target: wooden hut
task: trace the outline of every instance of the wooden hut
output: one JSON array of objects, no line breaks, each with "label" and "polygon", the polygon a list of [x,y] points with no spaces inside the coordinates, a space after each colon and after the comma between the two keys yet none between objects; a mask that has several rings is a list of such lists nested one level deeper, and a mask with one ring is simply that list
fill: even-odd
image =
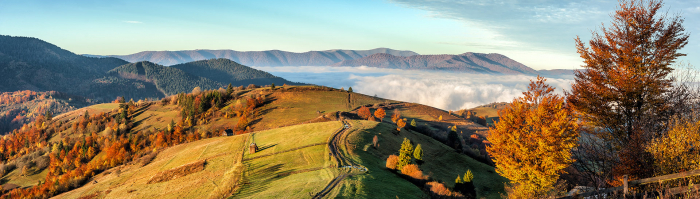
[{"label": "wooden hut", "polygon": [[255,153],[258,149],[257,145],[255,144],[257,143],[251,143],[249,150],[250,154],[251,154]]},{"label": "wooden hut", "polygon": [[249,153],[251,154],[255,153],[258,149],[257,144],[256,145],[254,137],[255,133],[251,134],[252,140],[252,142],[249,147]]}]

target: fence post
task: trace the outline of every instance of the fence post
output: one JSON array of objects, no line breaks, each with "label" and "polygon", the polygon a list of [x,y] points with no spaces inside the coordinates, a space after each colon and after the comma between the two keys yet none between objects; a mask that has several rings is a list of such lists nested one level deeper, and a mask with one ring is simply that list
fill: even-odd
[{"label": "fence post", "polygon": [[623,195],[625,198],[628,193],[628,175],[624,175],[623,178],[623,194],[625,195]]}]

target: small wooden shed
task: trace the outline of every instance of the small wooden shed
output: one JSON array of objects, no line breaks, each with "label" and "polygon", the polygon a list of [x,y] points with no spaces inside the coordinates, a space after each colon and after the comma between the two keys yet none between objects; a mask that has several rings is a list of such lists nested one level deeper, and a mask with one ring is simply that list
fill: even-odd
[{"label": "small wooden shed", "polygon": [[255,142],[255,133],[252,133],[251,136],[252,138],[252,142],[249,147],[249,153],[251,154],[255,153],[258,149],[257,144]]},{"label": "small wooden shed", "polygon": [[251,143],[249,150],[250,154],[251,154],[255,153],[258,149],[257,145],[255,144],[257,143]]}]

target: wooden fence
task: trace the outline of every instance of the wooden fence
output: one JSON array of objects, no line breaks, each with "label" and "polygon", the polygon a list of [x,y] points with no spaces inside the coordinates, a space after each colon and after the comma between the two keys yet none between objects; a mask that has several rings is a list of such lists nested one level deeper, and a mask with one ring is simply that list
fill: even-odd
[{"label": "wooden fence", "polygon": [[[631,181],[627,181],[628,177],[629,176],[625,175],[623,181],[623,186],[615,187],[602,190],[592,191],[574,195],[575,196],[568,196],[557,198],[560,199],[569,199],[587,197],[613,193],[615,192],[622,191],[625,196],[629,194],[629,187],[639,185],[654,183],[660,183],[664,181],[675,180],[673,179],[685,178],[700,175],[700,169],[697,170],[694,170],[678,173],[655,177]],[[668,190],[665,194],[669,194],[673,195],[688,192],[686,191],[700,189],[700,184],[695,185],[684,186],[672,188]]]}]

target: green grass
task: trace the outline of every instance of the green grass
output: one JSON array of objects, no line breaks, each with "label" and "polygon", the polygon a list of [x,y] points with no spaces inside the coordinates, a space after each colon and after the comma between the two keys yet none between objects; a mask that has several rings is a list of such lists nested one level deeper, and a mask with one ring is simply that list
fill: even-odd
[{"label": "green grass", "polygon": [[46,176],[48,173],[48,169],[40,171],[36,171],[35,168],[31,168],[29,171],[31,175],[27,176],[20,175],[22,168],[16,168],[16,169],[2,177],[0,180],[4,183],[15,184],[21,187],[27,187],[37,185],[39,181],[44,181]]},{"label": "green grass", "polygon": [[[369,174],[355,176],[347,179],[340,190],[339,197],[344,198],[371,198],[384,197],[415,198],[421,196],[422,192],[414,185],[400,178],[385,168],[385,160],[389,155],[397,153],[404,137],[408,138],[415,144],[421,144],[424,151],[424,157],[425,163],[420,166],[424,173],[428,175],[433,179],[443,182],[449,187],[453,187],[456,176],[465,173],[467,169],[472,170],[478,198],[499,198],[503,190],[503,184],[507,180],[495,173],[494,168],[479,162],[467,156],[455,152],[450,148],[424,135],[404,130],[399,135],[395,135],[390,132],[395,126],[384,123],[365,121],[353,121],[354,130],[348,137],[347,148],[353,160],[363,165],[369,169]],[[370,145],[375,134],[379,139],[379,146],[376,150]]]},{"label": "green grass", "polygon": [[[335,177],[337,172],[333,169],[326,168],[332,164],[327,145],[319,145],[245,161],[246,170],[244,178],[247,184],[236,194],[232,197],[237,198],[310,198],[309,193],[316,193],[320,191]],[[326,142],[334,132],[342,127],[341,122],[323,122],[282,128],[259,132],[254,135],[256,143],[262,150],[254,154],[246,155],[246,158],[250,158],[286,150],[301,146]],[[315,168],[324,168],[319,170],[288,175],[283,175],[292,172]]]},{"label": "green grass", "polygon": [[[190,143],[173,146],[161,152],[150,164],[143,166],[136,164],[130,164],[114,168],[100,174],[93,178],[98,184],[88,183],[82,187],[60,195],[56,198],[76,198],[96,193],[101,197],[112,198],[199,198],[206,197],[222,184],[222,176],[234,166],[234,161],[241,152],[236,150],[241,148],[246,135],[211,138]],[[151,184],[146,184],[154,174],[203,159],[208,159],[204,170],[181,177],[170,181]]]}]

